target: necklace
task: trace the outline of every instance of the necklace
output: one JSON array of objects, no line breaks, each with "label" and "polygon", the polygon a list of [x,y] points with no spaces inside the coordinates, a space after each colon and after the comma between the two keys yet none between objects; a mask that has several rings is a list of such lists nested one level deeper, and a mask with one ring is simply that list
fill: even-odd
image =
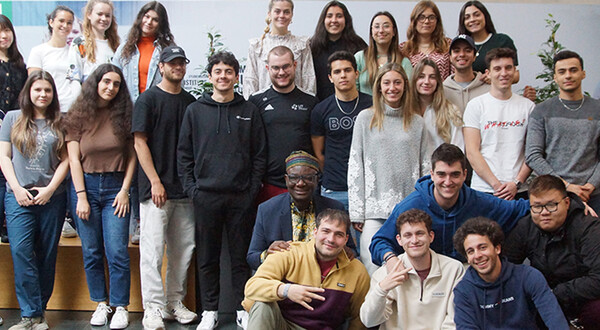
[{"label": "necklace", "polygon": [[579,106],[577,108],[573,109],[567,106],[559,96],[558,98],[560,102],[563,106],[565,108],[573,112],[577,111],[583,106],[585,99],[585,97],[583,97],[581,102]]},{"label": "necklace", "polygon": [[358,94],[353,110],[349,112],[345,112],[342,108],[337,97],[337,96],[334,95],[334,97],[336,101],[336,103],[340,111],[345,114],[348,115],[352,114],[356,109],[358,105],[360,96],[360,94]]}]

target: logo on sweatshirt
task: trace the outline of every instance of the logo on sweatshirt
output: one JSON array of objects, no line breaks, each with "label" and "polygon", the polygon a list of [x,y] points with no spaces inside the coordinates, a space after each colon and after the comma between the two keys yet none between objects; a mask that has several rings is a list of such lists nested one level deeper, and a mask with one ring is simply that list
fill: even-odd
[{"label": "logo on sweatshirt", "polygon": [[492,303],[493,304],[480,305],[480,309],[492,309],[496,308],[502,304],[506,304],[507,303],[512,302],[515,300],[514,296],[510,296],[512,297],[503,298],[500,302]]},{"label": "logo on sweatshirt", "polygon": [[433,292],[432,295],[432,297],[437,298],[435,297],[440,298],[445,297],[445,292]]},{"label": "logo on sweatshirt", "polygon": [[343,283],[339,283],[338,281],[337,286],[340,287],[345,288],[345,284]]},{"label": "logo on sweatshirt", "polygon": [[270,104],[268,104],[264,109],[265,111],[274,110],[274,107]]},{"label": "logo on sweatshirt", "polygon": [[241,120],[249,121],[252,119],[248,117],[243,117],[238,115],[234,118]]},{"label": "logo on sweatshirt", "polygon": [[308,107],[302,104],[293,104],[291,107],[292,110],[297,111],[308,111]]}]

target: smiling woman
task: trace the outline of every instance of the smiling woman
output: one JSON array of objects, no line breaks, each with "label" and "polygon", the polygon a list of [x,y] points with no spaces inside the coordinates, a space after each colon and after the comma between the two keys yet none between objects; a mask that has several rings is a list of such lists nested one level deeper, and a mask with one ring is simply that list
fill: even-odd
[{"label": "smiling woman", "polygon": [[155,0],[144,5],[139,11],[135,20],[132,25],[125,43],[118,47],[111,63],[122,69],[125,81],[130,91],[131,100],[135,102],[141,93],[153,86],[159,83],[162,79],[158,69],[159,56],[162,50],[167,47],[174,44],[174,38],[171,32],[167,12],[164,6]]},{"label": "smiling woman", "polygon": [[32,49],[27,62],[29,75],[34,71],[41,70],[48,71],[55,79],[57,90],[57,95],[60,105],[61,112],[67,112],[72,103],[80,92],[81,88],[79,82],[71,80],[71,71],[68,60],[69,48],[67,44],[67,37],[71,32],[74,18],[74,14],[72,10],[65,6],[58,6],[47,16],[48,22],[48,26],[51,36],[50,40],[43,44],[37,46]]},{"label": "smiling woman", "polygon": [[[128,326],[128,317],[126,308],[129,304],[130,280],[129,255],[127,249],[129,234],[129,191],[136,163],[132,137],[130,133],[131,125],[132,102],[121,70],[112,64],[101,64],[83,84],[82,92],[67,115],[67,146],[72,179],[71,192],[71,212],[76,223],[81,240],[85,269],[91,300],[99,303],[90,321],[92,325],[105,325],[108,321],[109,306],[116,306],[116,311],[110,323],[111,329],[122,329]],[[104,253],[109,266],[110,290],[107,295],[104,265]]]},{"label": "smiling woman", "polygon": [[110,0],[90,0],[82,11],[84,15],[82,36],[75,38],[71,44],[69,55],[69,62],[72,69],[71,73],[71,78],[82,82],[101,64],[106,63],[110,63],[115,51],[119,45],[120,41],[117,31],[117,25],[114,13],[114,6]]},{"label": "smiling woman", "polygon": [[355,56],[359,73],[357,84],[359,91],[371,95],[373,92],[373,85],[379,68],[388,63],[396,63],[401,64],[404,72],[409,76],[412,74],[412,67],[410,61],[402,55],[402,53],[398,47],[398,31],[396,22],[391,13],[384,11],[375,14],[371,20],[369,38],[369,47],[356,53]]},{"label": "smiling woman", "polygon": [[345,50],[353,54],[367,47],[367,45],[362,38],[357,35],[353,26],[353,20],[346,6],[341,2],[334,0],[327,3],[323,9],[319,18],[315,32],[310,41],[310,45],[312,53],[317,83],[317,98],[322,101],[328,96],[334,93],[334,87],[328,77],[327,61],[330,55],[337,51]]},{"label": "smiling woman", "polygon": [[413,191],[416,180],[427,173],[430,168],[429,158],[432,151],[432,143],[424,125],[423,119],[407,107],[408,78],[400,65],[396,63],[387,63],[380,69],[375,79],[373,95],[373,107],[359,113],[355,122],[348,166],[348,193],[350,218],[355,228],[363,233],[360,238],[360,255],[369,273],[372,274],[378,267],[371,262],[369,248],[372,237],[382,226],[397,202],[402,200]]},{"label": "smiling woman", "polygon": [[414,8],[411,14],[409,27],[407,31],[407,40],[399,45],[405,56],[409,57],[411,64],[415,67],[422,58],[429,58],[435,62],[441,74],[442,80],[449,76],[453,70],[450,64],[449,49],[450,39],[445,36],[440,11],[434,2],[429,0],[421,0]]}]

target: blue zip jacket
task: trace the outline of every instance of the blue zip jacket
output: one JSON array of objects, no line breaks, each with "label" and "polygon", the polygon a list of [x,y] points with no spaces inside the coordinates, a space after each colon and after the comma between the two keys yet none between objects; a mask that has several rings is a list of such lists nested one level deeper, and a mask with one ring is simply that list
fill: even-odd
[{"label": "blue zip jacket", "polygon": [[454,249],[452,239],[455,232],[465,221],[471,218],[481,216],[491,219],[499,223],[506,234],[515,226],[519,219],[529,213],[529,204],[528,200],[507,201],[488,194],[473,190],[464,184],[460,191],[458,200],[452,208],[445,210],[438,205],[433,194],[434,184],[429,174],[419,179],[415,185],[416,190],[395,206],[391,214],[384,224],[373,237],[369,248],[372,256],[373,263],[381,266],[384,254],[390,251],[400,255],[403,251],[397,241],[396,220],[401,213],[411,209],[421,209],[431,216],[433,223],[432,228],[435,234],[435,240],[431,243],[431,247],[436,253],[448,256],[463,261],[462,256]]},{"label": "blue zip jacket", "polygon": [[501,273],[497,280],[491,283],[485,282],[473,268],[469,267],[461,282],[454,288],[455,322],[458,329],[538,329],[536,322],[536,312],[538,312],[545,324],[550,330],[561,329],[569,329],[566,319],[555,297],[541,273],[533,267],[513,264],[503,258],[501,262]]}]

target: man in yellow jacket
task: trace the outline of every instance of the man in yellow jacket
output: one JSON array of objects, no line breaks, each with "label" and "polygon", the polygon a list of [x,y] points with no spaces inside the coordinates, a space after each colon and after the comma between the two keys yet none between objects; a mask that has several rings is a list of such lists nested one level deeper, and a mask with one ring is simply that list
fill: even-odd
[{"label": "man in yellow jacket", "polygon": [[356,259],[350,260],[344,251],[344,247],[348,239],[347,230],[350,225],[348,214],[341,210],[326,209],[317,216],[314,237],[310,242],[294,242],[288,251],[269,255],[253,277],[247,283],[245,289],[245,299],[241,305],[250,313],[248,329],[337,329],[349,318],[349,329],[365,329],[359,318],[359,310],[369,289],[369,276],[364,266]]}]

